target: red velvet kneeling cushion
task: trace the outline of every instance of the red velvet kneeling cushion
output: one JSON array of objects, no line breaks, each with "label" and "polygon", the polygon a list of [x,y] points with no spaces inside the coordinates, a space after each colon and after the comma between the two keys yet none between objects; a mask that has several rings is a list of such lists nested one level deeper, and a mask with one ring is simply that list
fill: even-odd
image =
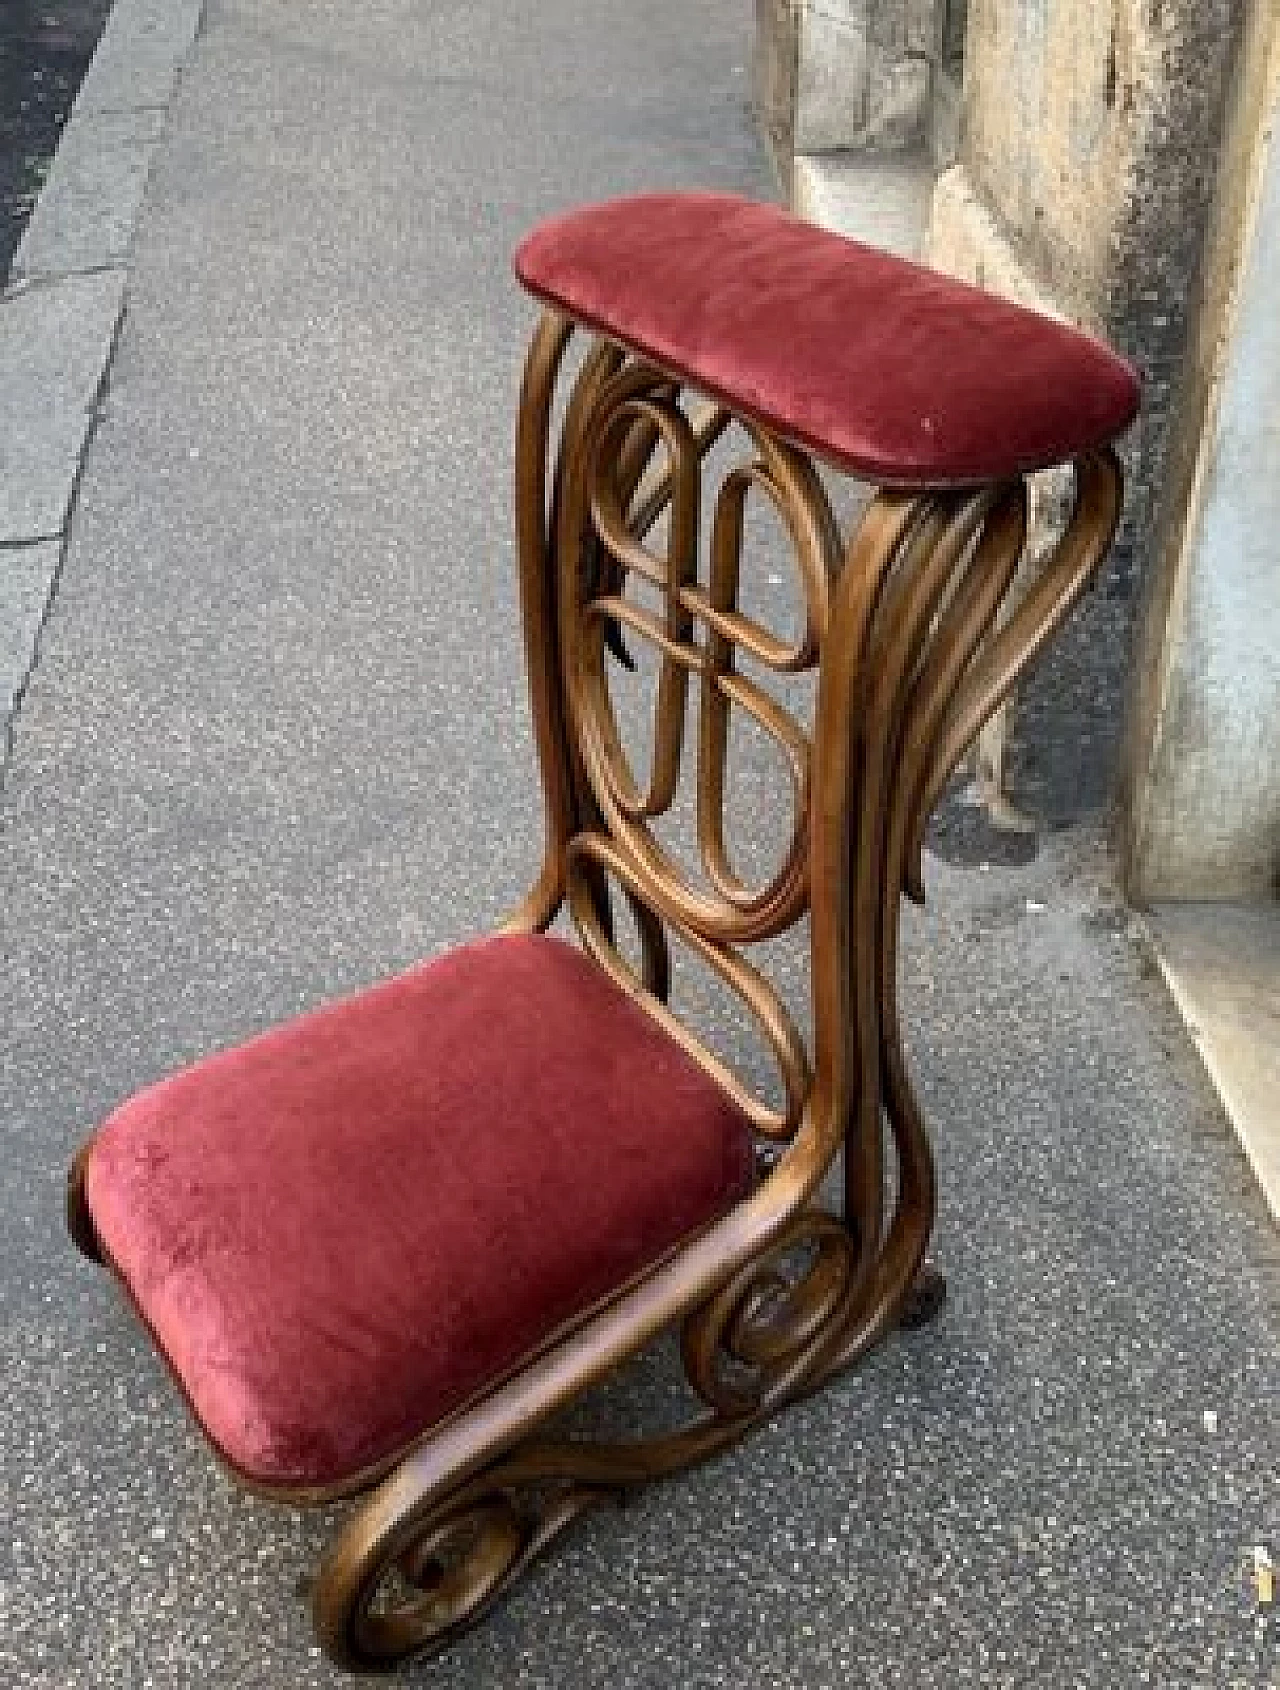
[{"label": "red velvet kneeling cushion", "polygon": [[535,228],[516,252],[516,273],[532,293],[704,391],[871,482],[907,486],[961,485],[997,480],[1065,461],[1112,439],[1134,418],[1140,393],[1134,370],[1098,340],[946,276],[801,222],[776,207],[721,194],[656,193],[582,207]]},{"label": "red velvet kneeling cushion", "polygon": [[99,1240],[170,1363],[203,1427],[228,1461],[255,1483],[276,1488],[338,1487],[379,1465],[573,1319],[732,1206],[752,1183],[751,1132],[734,1105],[651,1019],[578,951],[547,937],[486,939],[209,1059],[142,1092],[114,1114],[91,1144],[84,1188]]}]

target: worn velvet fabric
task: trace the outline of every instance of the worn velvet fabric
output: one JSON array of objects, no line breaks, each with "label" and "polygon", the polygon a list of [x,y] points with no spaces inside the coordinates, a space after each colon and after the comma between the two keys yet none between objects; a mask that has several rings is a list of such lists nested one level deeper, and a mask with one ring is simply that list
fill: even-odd
[{"label": "worn velvet fabric", "polygon": [[938,273],[800,222],[778,208],[723,195],[662,193],[637,196],[582,208],[542,224],[518,248],[515,269],[536,296],[863,479],[898,486],[975,484],[1050,466],[1111,440],[1131,422],[1139,402],[1138,380],[1130,366],[1095,339]]},{"label": "worn velvet fabric", "polygon": [[335,1487],[385,1459],[514,1364],[572,1318],[627,1282],[730,1206],[750,1187],[753,1161],[749,1126],[736,1108],[652,1019],[577,951],[549,937],[487,939],[204,1061],[142,1092],[115,1113],[92,1142],[85,1191],[98,1235],[213,1442],[250,1479],[267,1487]]}]

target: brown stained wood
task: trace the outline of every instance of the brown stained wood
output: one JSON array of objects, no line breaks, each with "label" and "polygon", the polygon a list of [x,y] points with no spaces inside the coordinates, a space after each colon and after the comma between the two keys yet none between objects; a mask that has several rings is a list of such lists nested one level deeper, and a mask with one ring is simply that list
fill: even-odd
[{"label": "brown stained wood", "polygon": [[[596,341],[571,392],[549,482],[551,405],[571,325],[548,311],[529,352],[517,444],[517,517],[526,657],[547,816],[543,869],[508,927],[545,927],[566,900],[586,951],[736,1098],[774,1150],[750,1199],[544,1348],[475,1403],[426,1434],[354,1514],[327,1559],[316,1592],[316,1628],[329,1655],[347,1666],[374,1671],[446,1642],[480,1618],[516,1576],[586,1508],[716,1453],[859,1357],[895,1324],[932,1318],[943,1296],[942,1276],[924,1263],[936,1202],[931,1151],[902,1050],[896,982],[900,897],[922,897],[921,854],[926,816],[965,748],[1072,606],[1107,550],[1118,515],[1121,472],[1109,449],[1079,461],[1077,508],[1054,557],[1008,623],[993,633],[1026,538],[1026,492],[1021,480],[971,491],[880,492],[843,550],[820,479],[804,454],[742,418],[752,453],[716,487],[707,586],[699,585],[698,520],[708,453],[731,419],[695,397],[687,413],[674,377]],[[609,1446],[544,1440],[539,1429],[554,1411],[672,1324],[701,1413],[676,1432]],[[783,750],[795,815],[782,860],[762,887],[747,887],[731,864],[725,831],[727,733],[733,708],[743,709]],[[766,1108],[666,1005],[670,936],[689,948],[737,994],[779,1066],[785,1107]],[[791,539],[803,596],[804,630],[792,645],[737,610],[739,568],[750,490],[771,501]],[[643,780],[630,768],[614,716],[607,664],[625,632],[660,652],[651,767]],[[790,927],[809,912],[813,1049],[743,949]],[[688,676],[697,677],[696,815],[703,884],[692,884],[649,827],[672,803],[687,762],[683,746]],[[740,649],[773,674],[819,670],[812,733],[734,664]],[[643,942],[639,974],[615,947],[610,888],[630,902]],[[813,1207],[818,1184],[843,1149],[846,1203],[840,1216]],[[655,616],[625,596],[629,572],[659,590],[665,609]],[[666,551],[651,552],[647,537],[667,510]],[[897,1168],[893,1208],[883,1212],[887,1157]]]},{"label": "brown stained wood", "polygon": [[85,1257],[96,1262],[102,1262],[102,1253],[85,1193],[84,1183],[91,1140],[79,1146],[68,1171],[65,1204],[65,1215],[68,1231],[74,1243]]},{"label": "brown stained wood", "polygon": [[[506,931],[544,930],[566,903],[586,953],[736,1099],[768,1148],[755,1191],[733,1211],[546,1341],[510,1373],[376,1470],[292,1499],[314,1503],[365,1490],[324,1561],[313,1602],[318,1636],[333,1661],[376,1672],[447,1643],[476,1621],[583,1510],[715,1454],[858,1358],[893,1326],[932,1318],[944,1294],[941,1276],[924,1262],[936,1204],[931,1151],[904,1057],[896,993],[901,896],[923,898],[922,847],[928,813],[966,747],[1067,615],[1105,555],[1117,522],[1122,481],[1113,451],[1092,452],[1076,463],[1076,509],[1054,556],[1003,627],[998,616],[1026,541],[1027,493],[1021,479],[974,490],[881,491],[843,545],[820,477],[804,452],[682,388],[676,378],[600,339],[588,345],[564,407],[558,443],[551,426],[575,324],[547,310],[529,347],[516,432],[516,520],[525,657],[545,811],[543,864]],[[678,1430],[608,1445],[547,1438],[548,1418],[665,1329],[675,1329],[697,1408]],[[726,828],[728,743],[735,708],[778,746],[788,771],[793,816],[780,859],[758,886],[746,883],[732,861]],[[763,1104],[667,1005],[673,939],[736,993],[780,1073],[782,1107]],[[804,613],[800,635],[789,641],[739,609],[740,564],[754,496],[770,503],[791,543]],[[650,769],[638,775],[626,757],[612,703],[610,660],[629,661],[626,640],[649,640],[659,655]],[[749,949],[809,915],[813,1041],[809,1048]],[[653,830],[686,779],[694,780],[698,880],[672,859]],[[817,671],[814,723],[797,720],[769,690],[769,677]],[[68,1224],[78,1246],[97,1255],[80,1152],[68,1176]],[[707,547],[699,531],[711,455],[736,423],[746,450],[713,487]],[[613,899],[629,903],[641,940],[638,970],[624,959],[613,934]],[[837,1215],[815,1206],[819,1184],[843,1151],[845,1203]],[[662,598],[656,615],[626,595],[628,576],[641,576]],[[692,676],[699,725],[685,746]],[[886,1167],[897,1170],[886,1212]],[[663,549],[651,539],[666,514]],[[738,670],[744,653],[760,676]]]}]

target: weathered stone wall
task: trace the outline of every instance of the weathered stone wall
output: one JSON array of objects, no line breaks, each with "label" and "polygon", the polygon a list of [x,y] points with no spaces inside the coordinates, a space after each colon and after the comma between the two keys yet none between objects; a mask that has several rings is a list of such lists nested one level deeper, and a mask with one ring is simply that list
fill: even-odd
[{"label": "weathered stone wall", "polygon": [[1134,610],[1149,562],[1169,430],[1185,355],[1215,184],[1225,106],[1246,0],[969,0],[960,162],[938,182],[929,245],[931,262],[1057,313],[1101,333],[1136,362],[1144,378],[1144,411],[1126,446],[1129,489],[1122,533],[1103,581],[1051,662],[1027,687],[1015,711],[1013,777],[1034,809],[1065,817],[1105,803],[1113,788],[1132,661]]},{"label": "weathered stone wall", "polygon": [[964,8],[949,0],[756,0],[755,92],[757,105],[782,181],[788,182],[793,156],[853,149],[901,149],[925,143],[934,71],[953,47]]},{"label": "weathered stone wall", "polygon": [[1244,36],[1227,124],[1194,337],[1181,387],[1181,402],[1165,455],[1165,484],[1140,635],[1123,810],[1126,882],[1131,895],[1142,901],[1164,898],[1267,897],[1280,893],[1280,313],[1280,8],[1255,7]]}]

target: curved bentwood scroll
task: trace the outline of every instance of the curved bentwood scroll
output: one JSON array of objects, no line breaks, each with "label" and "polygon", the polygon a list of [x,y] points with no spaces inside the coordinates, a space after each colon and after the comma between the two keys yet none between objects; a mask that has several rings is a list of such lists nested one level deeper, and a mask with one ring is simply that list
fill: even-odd
[{"label": "curved bentwood scroll", "polygon": [[[1121,498],[1118,462],[1105,450],[1076,463],[1076,510],[1053,559],[1006,622],[997,618],[1027,537],[1027,494],[1022,480],[974,489],[878,493],[844,547],[820,479],[805,454],[751,422],[684,393],[673,376],[598,340],[582,359],[552,456],[552,403],[573,325],[548,311],[530,349],[519,425],[517,503],[526,652],[547,816],[545,863],[511,929],[543,929],[566,902],[588,953],[730,1092],[777,1154],[752,1197],[484,1399],[428,1436],[355,1516],[327,1563],[316,1600],[320,1633],[333,1656],[355,1666],[381,1666],[443,1641],[477,1619],[518,1572],[586,1507],[709,1455],[856,1359],[901,1319],[933,1225],[934,1181],[929,1146],[904,1059],[896,995],[900,898],[923,899],[922,852],[927,816],[967,746],[1074,604],[1111,540]],[[620,1445],[553,1442],[537,1434],[546,1416],[660,1330],[674,1324],[699,1412],[681,1430]],[[780,861],[756,884],[741,878],[726,839],[727,743],[735,709],[778,745],[789,775],[791,819]],[[769,1108],[668,1007],[672,934],[739,995],[782,1077],[782,1105]],[[788,538],[800,587],[799,632],[786,639],[739,609],[739,574],[749,497],[770,502]],[[654,649],[657,672],[648,768],[638,773],[626,753],[610,687],[610,656],[644,641]],[[810,912],[812,1048],[748,950],[790,928]],[[698,876],[669,854],[654,829],[693,765]],[[813,725],[800,724],[759,678],[815,671],[819,680]],[[611,898],[620,892],[634,914],[641,959],[633,968],[615,942]],[[814,1193],[843,1151],[844,1212],[824,1213]],[[710,489],[711,451],[732,423],[744,452]],[[697,720],[696,745],[684,745],[688,716]]]}]

